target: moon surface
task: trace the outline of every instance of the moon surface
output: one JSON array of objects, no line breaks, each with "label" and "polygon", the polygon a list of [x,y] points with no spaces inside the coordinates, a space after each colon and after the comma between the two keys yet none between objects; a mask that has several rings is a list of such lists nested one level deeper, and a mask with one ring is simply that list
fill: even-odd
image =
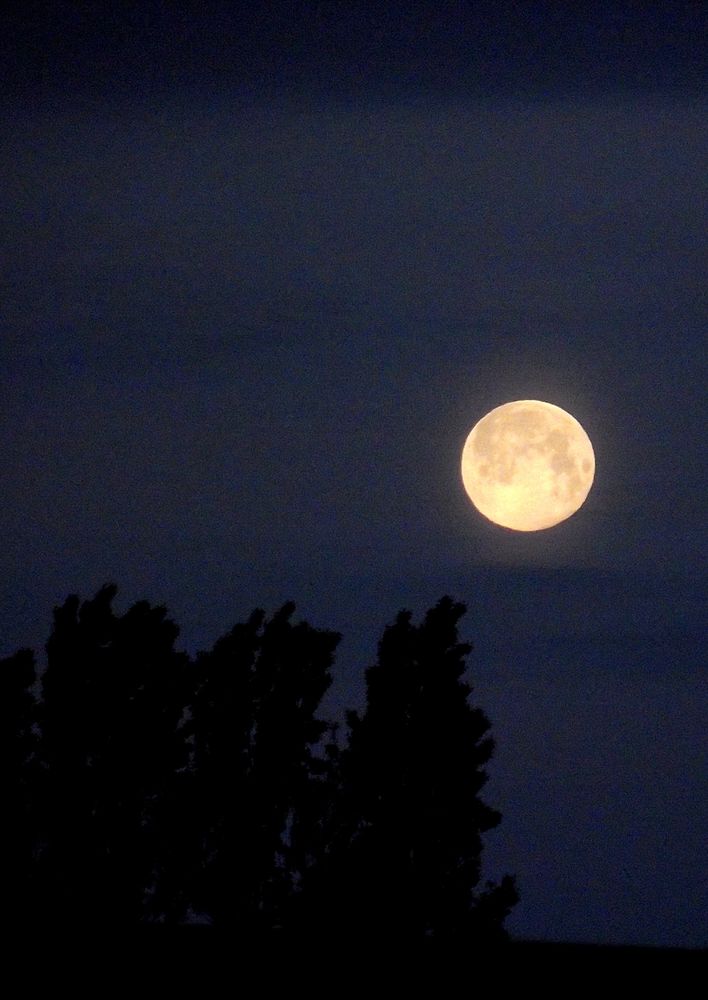
[{"label": "moon surface", "polygon": [[471,430],[463,447],[461,467],[463,484],[472,502],[479,512],[494,523],[518,531],[535,531],[552,527],[574,514],[586,499],[594,480],[595,460],[592,445],[586,432],[576,419],[558,406],[537,400],[519,400],[504,404],[487,413]]}]

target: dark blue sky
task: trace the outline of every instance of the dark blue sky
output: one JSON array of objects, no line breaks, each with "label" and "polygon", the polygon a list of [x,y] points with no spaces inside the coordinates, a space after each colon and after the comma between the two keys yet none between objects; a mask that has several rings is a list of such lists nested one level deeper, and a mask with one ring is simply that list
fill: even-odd
[{"label": "dark blue sky", "polygon": [[[169,605],[188,649],[206,646],[258,604],[271,611],[290,598],[311,623],[344,632],[330,711],[361,704],[364,671],[383,627],[404,606],[418,617],[444,592],[466,602],[471,677],[498,741],[485,797],[505,818],[488,840],[488,876],[517,872],[522,898],[508,925],[518,935],[645,944],[708,945],[706,684],[705,101],[701,4],[557,4],[425,3],[388,3],[383,14],[367,3],[198,4],[30,3],[6,23],[2,35],[0,378],[0,655],[46,641],[53,604],[114,579],[123,607],[142,597]],[[553,529],[524,536],[496,528],[476,514],[460,485],[459,456],[468,430],[489,409],[512,398],[545,398],[575,414],[592,438],[597,460],[596,484],[580,513]]]}]

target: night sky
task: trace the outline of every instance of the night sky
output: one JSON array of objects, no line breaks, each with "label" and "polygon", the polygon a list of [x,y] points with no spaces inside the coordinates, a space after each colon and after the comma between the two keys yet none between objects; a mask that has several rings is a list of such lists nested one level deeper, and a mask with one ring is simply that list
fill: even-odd
[{"label": "night sky", "polygon": [[[383,628],[404,607],[418,619],[444,593],[468,604],[462,635],[475,645],[468,662],[476,700],[490,717],[497,746],[484,796],[505,818],[486,839],[487,878],[516,872],[522,899],[506,925],[515,936],[650,945],[708,946],[706,675],[705,64],[705,20],[701,3],[523,3],[363,2],[141,3],[25,3],[2,26],[0,47],[0,278],[0,656],[47,641],[52,607],[74,591],[88,598],[106,581],[117,582],[119,611],[141,598],[167,605],[188,651],[205,648],[258,605],[271,612],[291,598],[310,623],[343,632],[327,713],[362,706],[363,677]],[[593,441],[598,471],[582,510],[556,528],[524,535],[493,526],[472,508],[459,477],[460,452],[471,426],[492,407],[519,397],[547,400],[573,413]]]}]

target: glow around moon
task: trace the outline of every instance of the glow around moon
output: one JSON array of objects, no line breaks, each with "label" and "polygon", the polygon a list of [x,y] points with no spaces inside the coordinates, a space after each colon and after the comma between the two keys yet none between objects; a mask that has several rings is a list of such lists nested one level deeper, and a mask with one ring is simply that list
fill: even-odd
[{"label": "glow around moon", "polygon": [[473,427],[463,448],[461,469],[463,484],[474,506],[487,518],[497,524],[518,531],[535,531],[551,527],[568,518],[579,509],[587,497],[594,479],[595,461],[592,445],[584,429],[573,416],[553,404],[535,400],[520,400],[507,403],[492,410]]}]

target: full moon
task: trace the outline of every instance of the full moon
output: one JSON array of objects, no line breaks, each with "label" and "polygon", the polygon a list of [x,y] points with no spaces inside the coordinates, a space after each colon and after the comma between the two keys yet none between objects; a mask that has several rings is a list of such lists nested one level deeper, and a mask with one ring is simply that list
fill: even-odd
[{"label": "full moon", "polygon": [[584,429],[576,419],[558,406],[537,400],[519,400],[504,404],[487,413],[470,431],[462,452],[461,472],[464,486],[472,502],[479,512],[494,523],[518,531],[535,531],[552,527],[574,514],[585,501],[594,480],[595,460],[592,445]]}]

